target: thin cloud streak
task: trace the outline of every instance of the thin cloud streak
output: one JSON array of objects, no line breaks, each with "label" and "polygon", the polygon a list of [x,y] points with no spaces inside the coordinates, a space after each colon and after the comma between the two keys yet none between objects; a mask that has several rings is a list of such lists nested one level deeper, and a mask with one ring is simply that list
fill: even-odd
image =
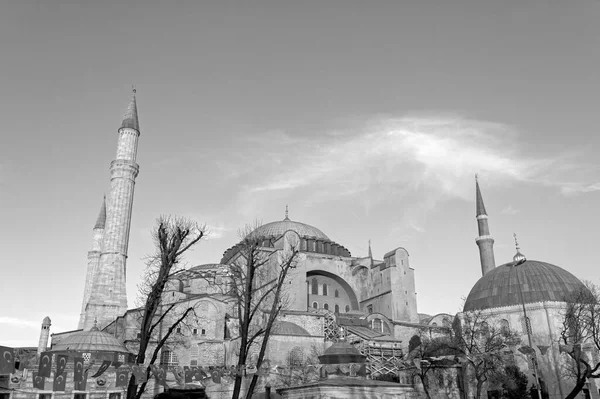
[{"label": "thin cloud streak", "polygon": [[4,316],[0,316],[0,325],[9,325],[15,327],[20,327],[33,328],[38,329],[41,325],[41,321],[34,321]]}]

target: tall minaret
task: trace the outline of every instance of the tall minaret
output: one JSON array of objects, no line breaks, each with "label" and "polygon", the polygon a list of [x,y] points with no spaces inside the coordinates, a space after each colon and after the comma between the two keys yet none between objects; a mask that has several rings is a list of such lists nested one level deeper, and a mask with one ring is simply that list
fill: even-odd
[{"label": "tall minaret", "polygon": [[102,249],[102,243],[104,235],[106,216],[106,197],[104,197],[99,214],[93,229],[93,237],[92,248],[88,253],[88,261],[85,286],[79,323],[78,328],[82,330],[84,323],[86,306],[87,306],[90,296],[95,276],[98,270],[99,261]]},{"label": "tall minaret", "polygon": [[38,345],[37,354],[39,355],[47,350],[48,343],[49,337],[50,332],[51,320],[47,315],[43,320],[41,328],[40,337]]},{"label": "tall minaret", "polygon": [[121,126],[118,132],[118,142],[116,158],[110,165],[110,190],[106,206],[106,219],[97,273],[95,273],[88,303],[86,307],[83,325],[83,330],[88,330],[94,326],[94,320],[97,319],[98,328],[102,328],[126,312],[127,308],[126,285],[126,265],[132,210],[135,180],[139,172],[139,167],[136,161],[138,141],[140,133],[135,93],[134,88],[132,98],[126,112]]},{"label": "tall minaret", "polygon": [[478,225],[478,231],[479,235],[476,239],[476,242],[479,248],[482,273],[484,275],[495,268],[495,261],[493,247],[494,240],[490,233],[488,223],[488,218],[480,190],[477,175],[476,176],[476,217]]}]

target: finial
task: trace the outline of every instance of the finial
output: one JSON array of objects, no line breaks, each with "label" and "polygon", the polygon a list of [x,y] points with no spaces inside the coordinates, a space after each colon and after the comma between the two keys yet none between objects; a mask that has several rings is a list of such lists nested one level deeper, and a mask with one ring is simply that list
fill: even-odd
[{"label": "finial", "polygon": [[368,254],[370,258],[374,257],[372,255],[371,243],[371,239],[369,239],[368,242]]},{"label": "finial", "polygon": [[475,173],[475,179],[477,183],[478,181],[478,175],[479,174]]},{"label": "finial", "polygon": [[286,203],[285,216],[284,220],[290,220],[289,217],[289,213],[288,206]]},{"label": "finial", "polygon": [[97,317],[95,317],[94,322],[94,327],[98,328],[97,327]]},{"label": "finial", "polygon": [[515,241],[516,253],[512,260],[515,262],[522,263],[526,261],[526,258],[520,251],[519,243],[518,242],[516,233],[513,233],[514,241]]}]

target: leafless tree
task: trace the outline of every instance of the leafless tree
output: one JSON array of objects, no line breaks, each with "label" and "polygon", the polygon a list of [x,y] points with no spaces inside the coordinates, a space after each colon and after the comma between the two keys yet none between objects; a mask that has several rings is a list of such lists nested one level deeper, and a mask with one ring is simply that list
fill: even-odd
[{"label": "leafless tree", "polygon": [[464,360],[466,365],[470,367],[476,382],[476,399],[481,398],[482,390],[485,384],[494,374],[503,372],[507,359],[507,355],[510,351],[509,347],[518,345],[520,341],[519,334],[506,326],[501,325],[498,321],[481,311],[464,312],[461,317],[456,317],[452,327],[453,336],[450,342],[450,348]]},{"label": "leafless tree", "polygon": [[278,384],[285,387],[302,385],[319,379],[319,372],[318,367],[319,361],[318,357],[324,353],[314,345],[312,345],[309,353],[305,354],[302,352],[295,353],[293,350],[288,353],[287,366],[283,373],[278,374]]},{"label": "leafless tree", "polygon": [[[173,339],[173,332],[195,314],[193,306],[185,302],[164,303],[163,296],[165,289],[174,276],[182,270],[182,260],[185,253],[193,248],[206,234],[206,228],[184,218],[161,216],[157,221],[157,225],[152,234],[156,247],[156,252],[147,258],[147,266],[143,282],[140,286],[140,296],[144,305],[140,310],[139,337],[139,344],[136,360],[137,364],[148,364],[145,377],[150,378],[150,365],[154,365],[161,351],[169,341]],[[135,378],[132,374],[127,389],[127,399],[139,399],[146,390],[147,381],[138,385]]]},{"label": "leafless tree", "polygon": [[413,380],[418,379],[422,384],[426,398],[431,398],[431,390],[434,385],[432,382],[439,374],[443,372],[440,367],[443,362],[445,357],[454,355],[458,352],[452,349],[453,345],[451,339],[451,335],[439,335],[433,338],[422,330],[419,335],[416,335],[411,338],[411,347],[413,348],[407,355],[403,365],[408,371],[408,375]]},{"label": "leafless tree", "polygon": [[600,363],[597,356],[600,346],[600,292],[598,287],[590,283],[586,283],[586,287],[573,293],[567,298],[559,341],[560,351],[568,355],[569,361],[564,369],[565,377],[575,380],[575,384],[571,392],[565,398],[572,399],[578,396],[584,387],[587,380],[600,377]]},{"label": "leafless tree", "polygon": [[[260,225],[256,222],[254,226],[248,226],[239,233],[242,239],[237,252],[226,265],[226,274],[222,280],[227,291],[234,299],[234,316],[237,327],[237,337],[231,337],[239,339],[239,346],[238,369],[244,369],[250,358],[250,350],[253,345],[260,346],[255,365],[259,370],[264,360],[269,339],[275,322],[281,310],[286,305],[286,296],[285,285],[290,272],[296,266],[298,251],[298,243],[293,233],[284,236],[284,244],[282,249],[278,250],[263,247],[263,238],[251,234]],[[241,392],[243,377],[239,372],[235,380],[232,398],[238,399]],[[259,375],[255,374],[252,378],[246,392],[246,398],[250,399],[258,381]]]}]

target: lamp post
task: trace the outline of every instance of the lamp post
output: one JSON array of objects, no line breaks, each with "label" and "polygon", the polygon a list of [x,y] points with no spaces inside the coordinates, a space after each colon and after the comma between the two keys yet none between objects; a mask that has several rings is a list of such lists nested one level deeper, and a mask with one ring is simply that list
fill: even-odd
[{"label": "lamp post", "polygon": [[524,317],[525,327],[527,334],[529,346],[532,350],[532,360],[536,383],[536,388],[538,395],[538,399],[542,399],[541,386],[537,364],[537,357],[532,342],[532,337],[531,324],[527,314],[525,303],[519,277],[519,270],[516,268],[526,262],[526,258],[520,251],[516,234],[513,233],[517,252],[513,258],[513,261],[511,265],[511,270],[515,269],[520,302],[521,302]]}]

